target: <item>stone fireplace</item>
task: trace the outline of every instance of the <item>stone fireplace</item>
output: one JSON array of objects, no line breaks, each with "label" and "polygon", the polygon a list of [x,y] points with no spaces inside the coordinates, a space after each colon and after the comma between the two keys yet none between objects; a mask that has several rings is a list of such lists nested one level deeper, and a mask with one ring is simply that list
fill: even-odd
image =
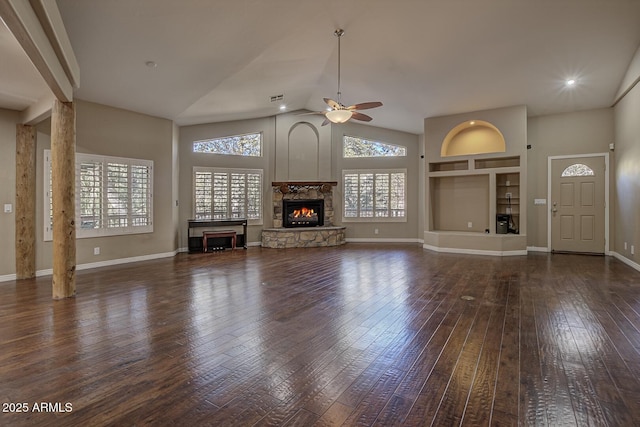
[{"label": "stone fireplace", "polygon": [[345,244],[345,227],[334,226],[333,187],[338,184],[334,182],[272,182],[273,215],[273,228],[265,228],[262,232],[262,247],[276,248],[332,246]]},{"label": "stone fireplace", "polygon": [[334,220],[333,197],[333,187],[338,184],[334,182],[272,182],[273,218],[273,227],[276,228],[284,227],[283,215],[284,201],[307,200],[317,200],[323,202],[323,215],[322,224],[325,226],[332,226]]}]

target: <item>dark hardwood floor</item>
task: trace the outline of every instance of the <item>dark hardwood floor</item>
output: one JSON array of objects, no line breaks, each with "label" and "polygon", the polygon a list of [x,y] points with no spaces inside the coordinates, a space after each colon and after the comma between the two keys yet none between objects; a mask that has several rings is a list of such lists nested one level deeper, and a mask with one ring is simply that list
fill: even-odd
[{"label": "dark hardwood floor", "polygon": [[463,425],[640,426],[640,273],[612,258],[561,254],[534,254],[524,257],[483,257],[433,253],[411,245],[348,244],[343,247],[277,250],[260,248],[193,255],[77,272],[77,298],[57,301],[51,300],[51,278],[0,283],[0,393],[2,426],[39,425],[43,426],[248,425],[324,426],[339,425]]}]

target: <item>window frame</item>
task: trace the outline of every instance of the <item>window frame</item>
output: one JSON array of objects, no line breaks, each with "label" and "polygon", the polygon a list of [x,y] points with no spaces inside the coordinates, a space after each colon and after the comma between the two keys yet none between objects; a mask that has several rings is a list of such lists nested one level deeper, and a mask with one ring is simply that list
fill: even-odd
[{"label": "window frame", "polygon": [[[94,154],[75,153],[75,209],[76,239],[150,233],[153,232],[154,213],[153,204],[154,162],[150,160],[98,155]],[[83,205],[82,192],[81,170],[83,164],[89,164],[100,165],[101,170],[99,179],[101,211],[99,215],[100,226],[95,228],[83,228],[82,203]],[[127,210],[125,215],[127,220],[127,226],[109,226],[108,201],[109,188],[108,171],[108,164],[127,165]],[[44,220],[43,237],[44,241],[53,241],[52,225],[53,221],[51,185],[51,150],[47,149],[44,152]],[[139,200],[140,193],[132,190],[133,169],[139,167],[147,169],[148,181],[145,189],[146,201],[143,206],[146,210],[147,225],[133,225],[135,217],[141,217],[134,214],[132,207],[135,203],[134,199]],[[95,197],[91,202],[95,203]]]},{"label": "window frame", "polygon": [[[210,138],[201,140],[197,140],[192,142],[192,151],[194,154],[217,155],[226,156],[249,157],[255,157],[259,158],[263,157],[263,132],[250,132],[241,134]],[[196,144],[210,142],[220,140],[235,138],[240,138],[250,135],[254,135],[258,136],[259,140],[259,154],[255,155],[251,155],[232,153],[217,152],[211,151],[196,151]]]},{"label": "window frame", "polygon": [[[207,220],[207,219],[214,220],[213,213],[211,218],[198,218],[196,194],[197,189],[196,182],[196,174],[199,172],[205,172],[213,174],[226,174],[229,176],[232,174],[259,174],[259,183],[260,205],[258,209],[259,214],[259,218],[250,218],[246,217],[248,225],[262,225],[264,221],[264,208],[265,204],[264,189],[264,169],[236,168],[206,167],[194,166],[192,172],[192,218]],[[245,212],[249,211],[247,203],[249,199],[248,194],[249,189],[247,186],[245,194]],[[233,219],[230,215],[230,205],[227,209],[227,215],[225,219]],[[215,186],[213,176],[211,182],[212,190]],[[211,192],[213,198],[213,189]],[[212,209],[214,207],[212,203]]]},{"label": "window frame", "polygon": [[[403,145],[396,144],[380,141],[376,141],[361,137],[350,135],[343,135],[342,142],[342,158],[347,159],[361,159],[384,158],[390,158],[407,157],[407,147]],[[347,156],[345,152],[346,150],[347,139],[359,139],[367,143],[374,144],[379,144],[384,146],[395,147],[403,150],[403,154],[395,155],[365,156]]]},{"label": "window frame", "polygon": [[[575,163],[570,165],[565,168],[561,174],[561,178],[566,178],[581,177],[588,176],[595,176],[595,172],[592,168],[587,165],[583,163]],[[583,171],[586,173],[575,173],[574,171],[577,169],[582,169],[579,167],[584,167]]]},{"label": "window frame", "polygon": [[[390,222],[408,222],[407,192],[408,180],[406,168],[395,168],[393,169],[343,169],[342,174],[342,222],[366,222],[375,223],[379,222],[383,223]],[[375,216],[376,209],[375,202],[376,186],[376,175],[388,175],[391,183],[391,175],[399,173],[403,174],[404,181],[402,198],[403,208],[402,207],[403,216],[391,216],[392,207],[391,206],[391,195],[389,198],[388,206],[389,216]],[[352,175],[357,174],[359,183],[361,175],[373,174],[372,201],[372,216],[360,216],[361,211],[358,207],[358,216],[354,217],[350,217],[346,216],[346,196],[347,194],[346,189],[347,175]],[[360,188],[358,188],[357,197],[359,201],[361,196]],[[391,186],[389,183],[389,196],[391,192]]]}]

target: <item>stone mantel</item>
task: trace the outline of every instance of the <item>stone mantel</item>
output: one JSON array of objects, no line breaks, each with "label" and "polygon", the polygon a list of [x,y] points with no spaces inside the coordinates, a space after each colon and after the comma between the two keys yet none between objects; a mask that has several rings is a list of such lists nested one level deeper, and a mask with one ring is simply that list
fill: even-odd
[{"label": "stone mantel", "polygon": [[318,190],[323,193],[330,193],[333,187],[337,185],[337,182],[323,181],[284,181],[280,182],[272,182],[272,187],[274,191],[278,191],[283,194],[292,193],[305,192],[311,189]]},{"label": "stone mantel", "polygon": [[336,186],[338,181],[282,181],[280,182],[272,182],[272,186],[276,187],[280,187],[281,185],[304,186],[320,186],[324,184],[328,184],[332,186]]}]

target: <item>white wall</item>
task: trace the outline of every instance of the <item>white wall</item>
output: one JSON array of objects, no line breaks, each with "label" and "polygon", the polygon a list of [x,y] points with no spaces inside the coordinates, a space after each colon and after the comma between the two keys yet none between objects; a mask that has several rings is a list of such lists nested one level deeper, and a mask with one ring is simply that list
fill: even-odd
[{"label": "white wall", "polygon": [[[419,136],[412,134],[353,123],[321,127],[322,119],[311,116],[298,116],[296,112],[269,118],[180,127],[180,162],[180,248],[187,248],[187,220],[193,217],[192,172],[194,166],[249,168],[264,169],[264,226],[249,226],[249,243],[261,242],[260,233],[262,228],[273,227],[271,182],[276,181],[302,180],[315,181],[338,181],[338,187],[334,188],[335,224],[341,224],[341,169],[367,168],[406,168],[408,172],[408,221],[404,223],[343,223],[347,226],[346,237],[357,239],[381,239],[416,240],[420,237],[419,226],[421,222],[420,204],[422,199],[419,193],[421,185]],[[257,158],[192,153],[192,141],[247,133],[263,132],[263,157]],[[404,158],[342,159],[342,138],[344,134],[406,146],[408,155]],[[304,143],[305,147],[297,151],[300,157],[297,161],[308,162],[318,166],[307,175],[299,168],[292,172],[290,131],[300,122],[309,122],[308,129],[316,128],[317,136],[309,134]],[[377,227],[379,234],[373,233]]]},{"label": "white wall", "polygon": [[[423,161],[421,157],[420,137],[414,134],[381,128],[351,121],[344,124],[331,125],[332,135],[333,166],[336,181],[338,185],[334,192],[334,202],[336,223],[346,226],[346,238],[365,240],[387,239],[405,241],[417,241],[422,238],[422,230],[419,226],[422,222],[421,204],[423,199],[420,193],[423,183],[420,166]],[[407,222],[342,222],[343,195],[342,182],[342,170],[349,169],[394,169],[397,168],[407,169]],[[357,137],[406,147],[407,156],[403,157],[356,158],[343,158],[342,154],[343,146],[343,139],[344,135]],[[378,228],[378,234],[374,233]]]},{"label": "white wall", "polygon": [[[271,183],[274,179],[274,170],[269,166],[273,163],[275,146],[275,121],[274,117],[267,118],[187,126],[181,127],[178,150],[179,158],[179,248],[184,249],[188,248],[187,235],[187,226],[188,220],[194,218],[193,207],[193,166],[210,167],[263,169],[263,199],[264,203],[263,222],[265,227],[271,227],[273,222],[271,207]],[[193,152],[192,145],[193,141],[259,132],[263,133],[263,157],[246,157]],[[247,240],[249,244],[262,241],[260,235],[262,226],[249,226]]]},{"label": "white wall", "polygon": [[548,165],[548,157],[552,156],[608,152],[609,143],[613,142],[614,136],[614,111],[609,108],[571,113],[534,117],[528,119],[528,144],[532,145],[528,153],[527,160],[529,177],[528,182],[528,199],[521,201],[528,212],[527,235],[527,247],[547,248],[547,217],[549,205],[534,205],[534,199],[547,199]]},{"label": "white wall", "polygon": [[[614,206],[613,221],[615,225],[613,250],[618,254],[628,259],[636,264],[640,264],[640,109],[640,85],[636,84],[615,107],[615,151]],[[631,255],[631,246],[633,244],[635,253]],[[626,241],[627,249],[623,248]]]},{"label": "white wall", "polygon": [[[0,243],[0,277],[12,274],[15,274],[15,187],[16,183],[15,170],[16,146],[16,125],[18,122],[18,113],[12,111],[0,109]],[[5,204],[12,204],[12,213],[5,213],[3,208]]]}]

